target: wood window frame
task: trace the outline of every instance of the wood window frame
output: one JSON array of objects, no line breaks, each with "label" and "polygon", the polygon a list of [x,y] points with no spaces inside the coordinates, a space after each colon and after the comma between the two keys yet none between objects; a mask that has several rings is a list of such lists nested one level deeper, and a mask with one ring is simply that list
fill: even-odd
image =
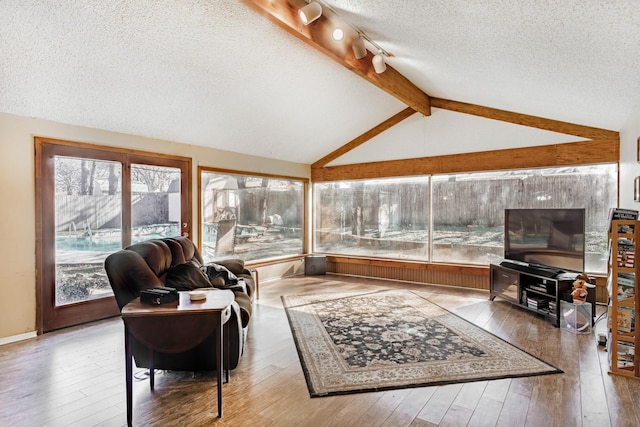
[{"label": "wood window frame", "polygon": [[122,248],[131,244],[131,203],[130,164],[150,164],[160,166],[175,167],[181,169],[181,233],[189,237],[191,231],[192,193],[192,163],[191,158],[126,149],[35,136],[34,140],[35,150],[35,193],[36,215],[36,328],[38,334],[69,326],[118,315],[119,311],[114,297],[103,298],[56,307],[54,286],[55,280],[55,242],[54,183],[50,178],[53,166],[50,160],[57,155],[73,157],[82,157],[119,162],[123,165],[122,174]]},{"label": "wood window frame", "polygon": [[[310,182],[308,178],[281,175],[261,173],[247,171],[227,169],[204,166],[198,166],[197,171],[198,210],[197,215],[197,224],[198,230],[202,230],[202,211],[203,207],[202,192],[202,172],[237,175],[242,175],[254,177],[300,181],[303,185],[303,216],[304,220],[303,225],[303,243],[302,245],[303,253],[298,255],[288,255],[274,259],[262,260],[253,260],[246,263],[253,267],[261,265],[269,265],[299,258],[309,253],[310,248],[308,211]],[[202,233],[198,231],[198,247],[202,252]]]}]

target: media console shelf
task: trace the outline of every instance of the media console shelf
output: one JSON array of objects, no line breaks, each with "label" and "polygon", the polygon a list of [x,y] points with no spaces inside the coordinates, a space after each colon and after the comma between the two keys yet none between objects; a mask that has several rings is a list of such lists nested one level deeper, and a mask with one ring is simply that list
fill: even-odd
[{"label": "media console shelf", "polygon": [[[506,262],[499,264],[490,264],[490,298],[492,302],[497,296],[525,309],[544,316],[556,326],[560,326],[560,301],[572,301],[571,293],[573,286],[573,279],[555,273],[543,268],[538,268]],[[592,311],[592,323],[595,316],[595,292],[590,292],[586,301],[591,303]]]}]

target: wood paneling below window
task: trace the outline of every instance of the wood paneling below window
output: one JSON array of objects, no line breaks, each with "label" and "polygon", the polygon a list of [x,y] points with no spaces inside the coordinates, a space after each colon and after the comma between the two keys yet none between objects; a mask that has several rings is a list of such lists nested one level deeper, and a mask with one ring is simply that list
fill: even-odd
[{"label": "wood paneling below window", "polygon": [[[332,273],[351,276],[387,279],[407,282],[433,284],[473,289],[489,290],[490,275],[488,266],[480,266],[415,262],[353,257],[336,255],[327,255],[327,272]],[[606,277],[597,277],[596,302],[607,303]]]}]

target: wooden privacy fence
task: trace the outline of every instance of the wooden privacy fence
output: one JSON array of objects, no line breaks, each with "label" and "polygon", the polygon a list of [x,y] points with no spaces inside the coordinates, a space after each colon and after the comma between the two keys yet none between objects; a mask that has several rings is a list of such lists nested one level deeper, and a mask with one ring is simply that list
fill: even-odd
[{"label": "wooden privacy fence", "polygon": [[[504,222],[504,209],[509,208],[586,208],[587,214],[585,226],[587,230],[605,230],[609,206],[605,201],[617,201],[617,189],[600,175],[567,174],[550,177],[545,175],[526,175],[492,179],[456,180],[438,180],[433,183],[432,208],[433,221],[436,226],[469,226],[492,227],[501,226]],[[372,184],[362,181],[349,183],[349,188],[336,184],[318,192],[319,199],[316,204],[320,216],[316,223],[322,229],[343,228],[349,230],[356,217],[353,212],[361,212],[366,229],[377,229],[381,223],[390,229],[419,229],[428,227],[430,211],[429,206],[429,183],[385,183],[379,180]]]},{"label": "wooden privacy fence", "polygon": [[[56,195],[56,231],[60,233],[68,232],[73,234],[104,229],[116,229],[121,227],[121,216],[122,212],[121,201],[121,195]],[[168,193],[147,193],[140,195],[134,195],[132,202],[132,217],[134,221],[132,226],[136,227],[157,224],[165,224],[169,222],[169,200]]]}]

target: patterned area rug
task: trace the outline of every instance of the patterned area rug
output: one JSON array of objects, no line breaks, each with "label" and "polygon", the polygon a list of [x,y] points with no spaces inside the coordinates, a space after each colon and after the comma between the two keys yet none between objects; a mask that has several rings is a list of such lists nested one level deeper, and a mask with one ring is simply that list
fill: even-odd
[{"label": "patterned area rug", "polygon": [[411,291],[392,290],[368,293],[288,296],[281,296],[287,314],[311,397],[453,383],[558,373],[562,371],[521,350]]}]

